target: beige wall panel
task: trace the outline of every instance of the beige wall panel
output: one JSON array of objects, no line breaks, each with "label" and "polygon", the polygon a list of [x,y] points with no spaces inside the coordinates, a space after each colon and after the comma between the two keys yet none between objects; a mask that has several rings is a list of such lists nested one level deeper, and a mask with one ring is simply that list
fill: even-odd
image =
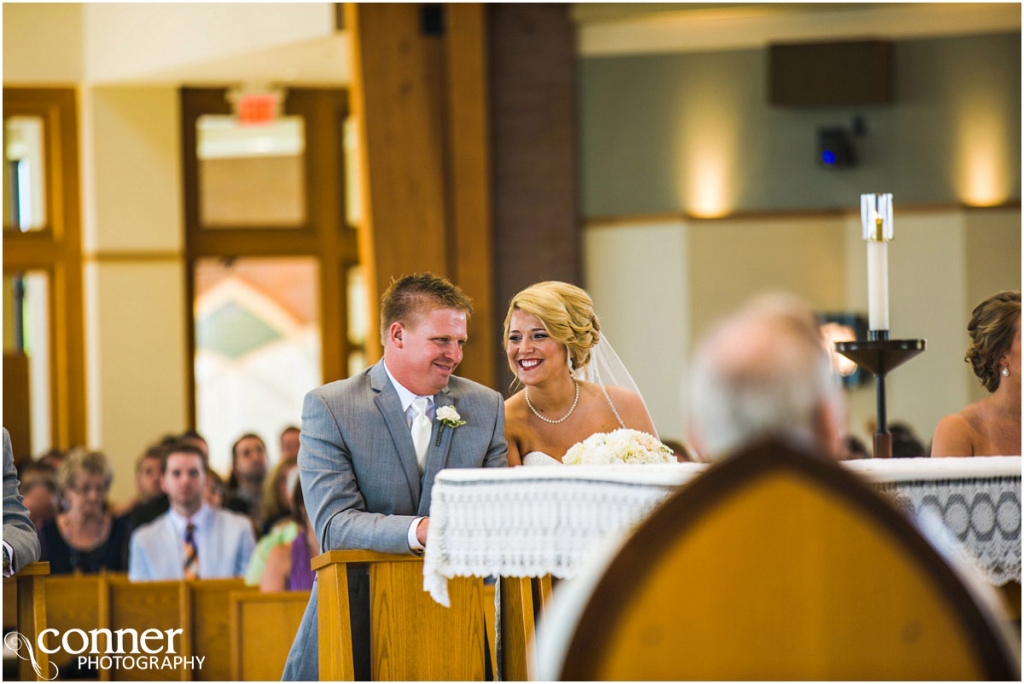
[{"label": "beige wall panel", "polygon": [[736,309],[752,296],[769,291],[786,291],[804,298],[817,309],[823,311],[843,310],[845,303],[845,285],[844,232],[840,219],[819,218],[790,218],[734,219],[711,221],[695,221],[690,224],[689,280],[692,306],[692,334],[699,337],[720,317]]},{"label": "beige wall panel", "polygon": [[685,410],[681,394],[689,358],[690,322],[689,299],[687,289],[687,227],[680,221],[661,224],[640,224],[628,227],[590,228],[584,232],[584,283],[593,298],[602,326],[642,393],[661,437],[678,439],[686,435]]},{"label": "beige wall panel", "polygon": [[181,263],[92,263],[87,265],[87,313],[90,402],[90,444],[103,449],[111,459],[116,472],[111,495],[115,501],[124,501],[133,494],[133,460],[151,443],[167,433],[181,431],[186,427],[185,378],[190,369],[186,367],[185,334],[183,327],[184,289]]},{"label": "beige wall panel", "polygon": [[[1021,290],[1021,215],[1018,209],[991,210],[967,211],[965,215],[965,225],[967,268],[967,296],[960,337],[965,352],[969,342],[966,326],[972,310],[981,301],[1002,290]],[[969,383],[969,401],[977,401],[989,394],[971,373]]]},{"label": "beige wall panel", "polygon": [[103,87],[90,89],[86,101],[83,125],[86,129],[85,175],[89,198],[84,243],[86,251],[142,251],[177,252],[183,249],[182,184],[179,102],[177,90],[169,87]]},{"label": "beige wall panel", "polygon": [[25,84],[38,85],[72,83],[83,79],[83,45],[82,30],[84,5],[75,3],[3,3],[3,80],[5,85]]},{"label": "beige wall panel", "polygon": [[86,75],[94,82],[112,81],[137,78],[186,66],[329,36],[334,32],[334,5],[326,3],[95,3],[86,5],[84,10]]}]

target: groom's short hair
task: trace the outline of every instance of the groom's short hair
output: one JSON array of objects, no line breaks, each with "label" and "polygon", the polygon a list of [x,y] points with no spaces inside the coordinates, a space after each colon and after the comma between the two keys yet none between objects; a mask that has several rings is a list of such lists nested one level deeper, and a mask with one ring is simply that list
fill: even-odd
[{"label": "groom's short hair", "polygon": [[393,322],[400,322],[408,326],[412,317],[437,308],[447,308],[462,311],[469,317],[473,312],[471,300],[462,290],[447,279],[425,272],[412,274],[393,281],[381,297],[381,343],[386,344],[387,332]]}]

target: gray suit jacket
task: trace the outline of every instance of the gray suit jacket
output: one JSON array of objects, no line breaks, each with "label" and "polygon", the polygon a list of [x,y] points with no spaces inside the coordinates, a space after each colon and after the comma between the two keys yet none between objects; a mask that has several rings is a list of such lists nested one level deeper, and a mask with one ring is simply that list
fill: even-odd
[{"label": "gray suit jacket", "polygon": [[[449,387],[434,396],[434,411],[445,405],[454,406],[466,424],[454,429],[435,421],[421,477],[411,435],[397,392],[387,375],[382,361],[356,376],[309,391],[304,400],[298,464],[307,511],[323,550],[364,549],[393,554],[409,554],[408,531],[415,516],[428,516],[435,473],[445,468],[463,468],[507,466],[503,400],[499,393],[459,377],[450,377]],[[317,588],[315,584],[307,609],[290,652],[283,676],[285,680],[317,680]]]},{"label": "gray suit jacket", "polygon": [[3,529],[2,538],[4,543],[10,546],[13,556],[11,560],[12,571],[16,572],[25,566],[38,560],[40,556],[40,547],[37,533],[19,492],[17,474],[13,459],[13,451],[8,431],[4,427],[3,431]]}]

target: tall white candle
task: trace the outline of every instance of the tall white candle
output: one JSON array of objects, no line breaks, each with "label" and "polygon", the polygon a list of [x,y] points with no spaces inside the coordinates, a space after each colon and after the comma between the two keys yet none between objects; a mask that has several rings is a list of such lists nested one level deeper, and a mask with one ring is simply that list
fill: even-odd
[{"label": "tall white candle", "polygon": [[867,243],[867,266],[869,325],[870,330],[886,331],[890,330],[889,311],[887,249],[887,242],[893,238],[892,207],[892,194],[862,194],[861,199],[861,208],[863,231],[863,237]]},{"label": "tall white candle", "polygon": [[869,314],[869,330],[889,330],[889,314],[887,266],[887,242],[868,241],[867,246],[868,310]]}]

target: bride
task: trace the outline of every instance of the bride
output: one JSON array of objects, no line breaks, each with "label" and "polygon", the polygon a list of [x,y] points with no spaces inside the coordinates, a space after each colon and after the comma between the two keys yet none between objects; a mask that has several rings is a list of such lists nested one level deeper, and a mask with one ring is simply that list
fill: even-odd
[{"label": "bride", "polygon": [[652,419],[631,379],[602,335],[591,297],[580,287],[557,281],[547,281],[530,286],[513,297],[504,325],[508,363],[524,388],[505,401],[508,465],[557,465],[571,446],[596,433],[629,428],[657,435]]}]

